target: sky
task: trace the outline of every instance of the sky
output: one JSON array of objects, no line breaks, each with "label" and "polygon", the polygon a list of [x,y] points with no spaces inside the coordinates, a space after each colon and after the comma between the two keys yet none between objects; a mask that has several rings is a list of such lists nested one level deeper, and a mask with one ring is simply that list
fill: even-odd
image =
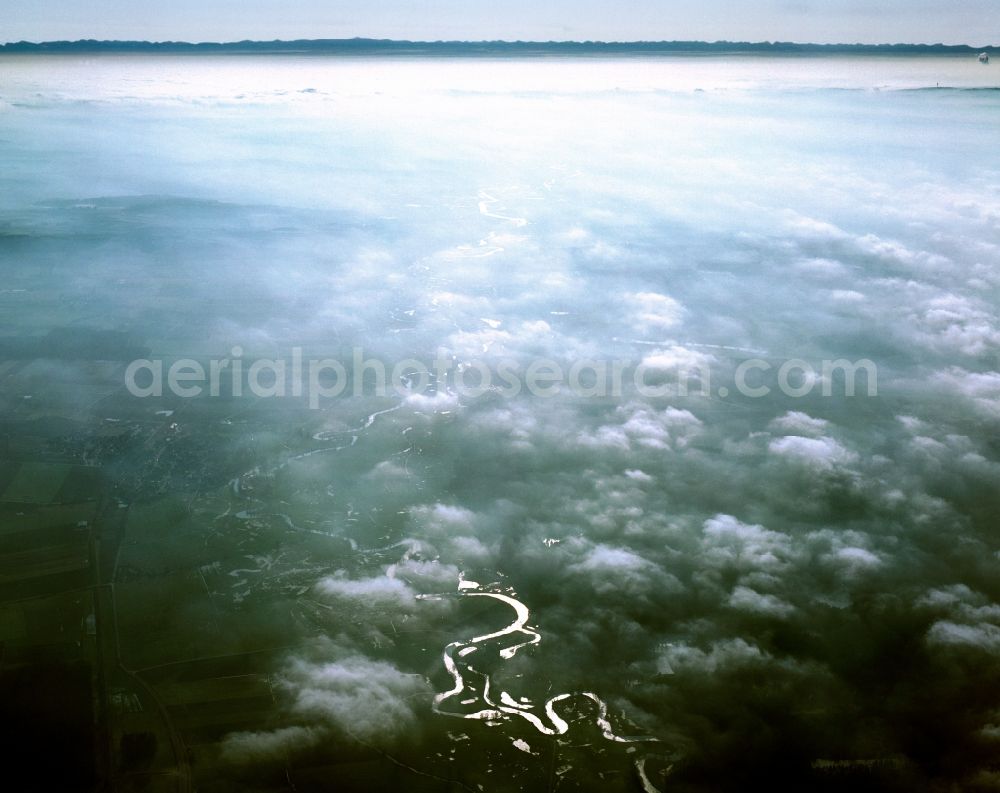
[{"label": "sky", "polygon": [[0,41],[102,39],[216,41],[252,39],[347,38],[355,36],[419,40],[518,40],[775,40],[826,43],[963,43],[977,45],[1000,44],[1000,6],[993,0],[878,0],[761,0],[754,2],[730,0],[620,0],[614,3],[591,0],[511,0],[503,4],[473,0],[383,0],[378,3],[337,0],[297,0],[291,3],[272,0],[175,0],[169,4],[151,0],[94,0],[85,4],[73,0],[4,0],[0,29]]}]

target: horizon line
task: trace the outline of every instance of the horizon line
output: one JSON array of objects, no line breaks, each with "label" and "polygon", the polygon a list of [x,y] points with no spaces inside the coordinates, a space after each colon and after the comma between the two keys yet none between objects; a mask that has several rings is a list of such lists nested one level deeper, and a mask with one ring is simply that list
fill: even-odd
[{"label": "horizon line", "polygon": [[612,48],[694,47],[699,49],[721,47],[768,49],[789,48],[819,50],[828,49],[879,50],[904,48],[918,50],[987,50],[1000,49],[1000,45],[947,44],[941,43],[883,42],[879,43],[845,42],[827,43],[772,40],[761,41],[654,39],[632,40],[602,40],[454,39],[420,40],[380,38],[355,36],[348,38],[254,39],[222,41],[152,40],[138,39],[68,39],[39,41],[19,40],[0,43],[0,50],[12,48],[28,51],[45,48],[125,47],[134,48],[147,47],[163,49],[171,47],[194,48],[219,48],[248,47],[271,48],[284,45],[317,47],[322,46],[421,47],[528,47],[543,48],[560,47],[581,48],[585,47]]}]

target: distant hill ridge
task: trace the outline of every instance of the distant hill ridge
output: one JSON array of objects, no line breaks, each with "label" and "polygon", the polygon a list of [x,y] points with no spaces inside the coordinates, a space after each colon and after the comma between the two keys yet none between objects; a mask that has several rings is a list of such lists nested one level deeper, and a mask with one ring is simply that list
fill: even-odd
[{"label": "distant hill ridge", "polygon": [[187,42],[111,41],[86,40],[44,42],[38,43],[22,41],[0,45],[0,53],[294,53],[345,55],[369,54],[392,55],[480,56],[507,55],[588,55],[750,54],[971,55],[985,51],[992,55],[1000,53],[1000,47],[933,44],[818,44],[785,42],[669,41],[613,42],[581,41],[542,42],[520,41],[439,41],[427,42],[383,39],[353,38],[349,39],[320,39],[191,43]]}]

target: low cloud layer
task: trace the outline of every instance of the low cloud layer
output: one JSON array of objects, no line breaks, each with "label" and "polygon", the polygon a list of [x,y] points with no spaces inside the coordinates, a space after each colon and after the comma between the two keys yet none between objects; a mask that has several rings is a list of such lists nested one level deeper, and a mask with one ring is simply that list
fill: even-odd
[{"label": "low cloud layer", "polygon": [[[1000,700],[1000,479],[1000,272],[1000,178],[993,94],[975,91],[675,91],[660,71],[619,84],[588,62],[540,64],[528,88],[518,65],[494,66],[494,80],[455,88],[452,65],[384,66],[388,87],[352,82],[353,66],[281,64],[258,80],[212,72],[220,82],[136,97],[120,87],[33,90],[5,109],[0,243],[13,252],[2,299],[5,337],[94,326],[138,338],[153,356],[282,356],[295,345],[334,358],[357,346],[382,359],[559,361],[624,358],[644,365],[655,384],[679,369],[711,371],[708,393],[656,397],[629,386],[619,398],[463,396],[453,389],[405,397],[336,399],[320,406],[238,397],[151,401],[91,390],[87,366],[34,361],[6,374],[5,408],[60,431],[51,414],[96,427],[82,453],[106,470],[136,515],[121,569],[124,582],[184,581],[183,595],[163,596],[162,623],[186,640],[140,644],[141,668],[251,650],[274,685],[267,720],[227,731],[217,778],[261,768],[321,787],[327,765],[341,764],[345,789],[456,779],[472,789],[502,789],[558,775],[568,789],[635,790],[637,759],[682,791],[826,790],[862,783],[874,790],[996,791]],[[768,362],[870,359],[878,368],[878,394],[846,397],[836,377],[799,399],[773,388],[759,399],[721,390],[747,358]],[[503,593],[523,604],[540,641],[509,652],[527,633],[486,638],[464,657],[470,711],[494,694],[505,718],[462,719],[434,711],[434,698],[454,685],[444,653],[501,631],[519,616],[506,601],[472,596],[473,591]],[[568,730],[550,736],[524,716],[565,693],[551,708]],[[630,744],[608,740],[599,724],[599,698],[614,734],[658,739]],[[39,152],[69,166],[38,171]],[[87,132],[100,111],[102,135]]]}]

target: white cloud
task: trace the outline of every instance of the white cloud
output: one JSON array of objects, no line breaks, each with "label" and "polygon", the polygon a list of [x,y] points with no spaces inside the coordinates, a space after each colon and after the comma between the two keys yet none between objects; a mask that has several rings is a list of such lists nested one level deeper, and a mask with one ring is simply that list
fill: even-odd
[{"label": "white cloud", "polygon": [[240,732],[227,735],[222,744],[222,758],[227,762],[242,764],[257,762],[284,761],[291,753],[314,746],[324,738],[322,729],[312,727],[290,726],[272,731]]},{"label": "white cloud", "polygon": [[652,332],[668,330],[677,326],[682,321],[684,314],[684,308],[679,302],[668,296],[653,292],[639,292],[626,295],[625,302],[631,324],[638,330],[642,332]]},{"label": "white cloud", "polygon": [[1000,627],[987,623],[974,625],[962,624],[944,620],[934,623],[928,632],[927,639],[931,645],[975,648],[996,655],[1000,655]]},{"label": "white cloud", "polygon": [[743,523],[731,515],[722,514],[706,520],[703,526],[702,548],[705,562],[717,566],[729,565],[741,570],[780,571],[788,566],[796,555],[791,538],[785,534],[768,530],[760,525]]},{"label": "white cloud", "polygon": [[745,586],[737,586],[733,591],[728,601],[728,605],[732,608],[742,611],[776,617],[786,617],[795,612],[795,607],[787,602],[773,595],[763,594]]},{"label": "white cloud", "polygon": [[857,460],[857,455],[844,447],[837,441],[828,437],[812,438],[792,435],[774,439],[769,443],[768,448],[772,454],[792,460],[818,470],[830,470],[836,467],[849,464]]},{"label": "white cloud", "polygon": [[797,411],[790,411],[773,420],[769,426],[772,431],[780,432],[786,435],[815,437],[822,436],[829,424],[826,420],[814,418],[803,412]]},{"label": "white cloud", "polygon": [[570,573],[587,576],[597,595],[622,594],[638,598],[653,594],[665,595],[682,591],[683,587],[676,577],[664,571],[660,567],[628,549],[600,544],[591,548],[582,560],[568,567]]},{"label": "white cloud", "polygon": [[364,740],[388,740],[405,733],[417,723],[415,709],[430,699],[431,692],[428,684],[420,675],[406,674],[390,663],[371,659],[360,655],[348,655],[328,662],[312,662],[301,659],[294,660],[285,675],[285,684],[294,694],[293,712],[301,717],[307,717]]},{"label": "white cloud", "polygon": [[414,593],[404,581],[394,578],[383,576],[353,580],[342,573],[322,579],[315,585],[316,592],[327,598],[353,601],[361,605],[383,608],[398,608],[411,609],[415,604]]},{"label": "white cloud", "polygon": [[771,656],[756,645],[741,638],[733,638],[713,642],[707,651],[682,643],[667,646],[662,653],[664,659],[674,671],[708,675],[727,672],[742,668],[767,665],[772,661]]}]

